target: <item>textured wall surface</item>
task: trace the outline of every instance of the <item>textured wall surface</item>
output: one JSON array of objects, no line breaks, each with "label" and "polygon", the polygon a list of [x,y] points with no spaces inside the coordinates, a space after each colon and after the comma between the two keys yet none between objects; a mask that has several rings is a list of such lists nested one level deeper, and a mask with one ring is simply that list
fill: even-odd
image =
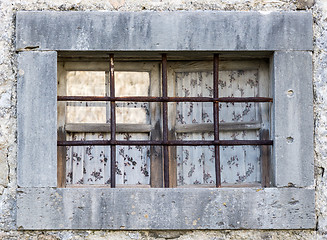
[{"label": "textured wall surface", "polygon": [[[327,167],[327,104],[327,42],[327,2],[323,0],[210,0],[196,0],[190,1],[172,0],[54,0],[0,0],[0,130],[0,239],[178,239],[182,240],[187,239],[327,239],[327,175],[324,171]],[[314,19],[313,29],[314,31],[313,74],[314,106],[315,126],[315,178],[317,227],[316,231],[302,230],[256,231],[252,230],[228,231],[89,231],[22,231],[16,230],[16,193],[17,179],[16,170],[17,148],[16,128],[17,122],[16,108],[17,68],[17,60],[15,50],[15,13],[19,10],[47,10],[70,11],[108,10],[119,11],[173,11],[188,10],[263,11],[312,11]]]}]

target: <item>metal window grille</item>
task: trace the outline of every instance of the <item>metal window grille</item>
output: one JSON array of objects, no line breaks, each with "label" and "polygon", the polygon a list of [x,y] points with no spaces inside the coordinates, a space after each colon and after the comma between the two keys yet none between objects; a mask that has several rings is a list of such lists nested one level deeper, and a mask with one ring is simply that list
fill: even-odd
[{"label": "metal window grille", "polygon": [[[168,146],[206,146],[213,145],[215,149],[215,163],[216,187],[221,187],[220,151],[220,146],[261,145],[273,145],[273,140],[219,140],[219,102],[229,103],[242,102],[273,102],[273,98],[263,97],[219,97],[218,85],[219,73],[219,54],[213,54],[213,97],[168,97],[167,90],[167,54],[162,54],[162,79],[161,97],[145,96],[147,97],[115,97],[114,61],[114,54],[109,54],[110,62],[109,66],[110,82],[110,92],[109,96],[58,96],[57,101],[103,101],[110,102],[111,109],[110,116],[110,120],[111,136],[110,140],[97,140],[75,141],[58,141],[56,146],[75,146],[98,145],[106,145],[111,147],[111,167],[110,171],[111,177],[111,187],[116,188],[116,145],[123,145],[136,146],[153,145],[162,146],[163,150],[164,178],[164,187],[169,188],[169,174],[170,176]],[[116,140],[116,117],[115,115],[116,109],[115,101],[144,102],[162,102],[162,118],[163,134],[162,140]],[[214,140],[168,140],[168,102],[209,102],[213,103],[214,135]]]}]

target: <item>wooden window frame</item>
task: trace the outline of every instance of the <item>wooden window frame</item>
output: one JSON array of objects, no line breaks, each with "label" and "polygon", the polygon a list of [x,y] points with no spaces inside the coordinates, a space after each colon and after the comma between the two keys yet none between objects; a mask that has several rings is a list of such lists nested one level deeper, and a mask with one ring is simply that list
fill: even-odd
[{"label": "wooden window frame", "polygon": [[[85,133],[83,132],[96,133],[102,132],[105,133],[111,133],[111,123],[66,123],[65,118],[65,110],[66,102],[62,102],[58,101],[58,141],[66,141],[66,135],[68,132],[75,133]],[[69,71],[105,71],[105,83],[109,86],[109,70],[108,72],[109,61],[105,62],[58,62],[58,95],[66,96],[66,91],[65,74]],[[144,124],[115,123],[116,131],[118,133],[149,133],[153,141],[154,140],[159,140],[161,136],[160,129],[158,123],[160,114],[160,110],[156,103],[150,103],[149,106],[150,115],[151,119],[149,124],[144,123]],[[157,62],[118,62],[120,63],[115,65],[115,71],[134,71],[149,72],[150,84],[150,95],[155,96],[159,94],[159,70]],[[151,146],[151,152],[154,152],[150,156],[151,165],[150,166],[151,170],[149,171],[155,173],[150,176],[150,186],[153,187],[158,187],[162,186],[162,176],[161,151],[158,151],[157,146]],[[66,165],[65,161],[66,155],[66,146],[58,146],[58,187],[67,187],[66,182]],[[111,187],[111,184],[98,185],[92,184],[93,185],[69,184],[68,187]],[[121,188],[142,187],[149,187],[146,185],[133,185],[117,184],[117,187]],[[106,96],[109,96],[109,87],[106,86]],[[107,121],[108,119],[108,113],[110,108],[106,108]],[[110,101],[106,102],[110,104]],[[110,147],[112,145],[106,145]]]},{"label": "wooden window frame", "polygon": [[[149,145],[151,149],[150,165],[151,173],[150,187],[177,187],[176,146],[192,146],[215,145],[215,166],[216,182],[215,186],[209,185],[200,187],[222,187],[221,180],[220,146],[232,146],[255,145],[261,146],[261,162],[262,187],[270,186],[269,170],[271,153],[269,145],[273,145],[273,141],[269,139],[269,129],[260,132],[260,140],[219,140],[219,131],[225,127],[219,125],[219,102],[229,103],[240,102],[273,103],[273,98],[259,96],[263,94],[269,96],[269,84],[262,88],[257,97],[228,97],[218,98],[218,78],[219,70],[236,68],[251,69],[255,65],[260,68],[260,64],[251,60],[241,62],[246,66],[230,66],[225,64],[219,68],[219,55],[212,53],[213,68],[208,68],[208,63],[202,64],[193,64],[192,69],[198,68],[213,71],[213,97],[176,97],[174,78],[175,72],[187,70],[185,63],[178,64],[170,62],[168,71],[167,53],[163,53],[161,63],[161,86],[158,80],[159,74],[152,63],[136,63],[120,62],[115,70],[120,71],[147,71],[151,73],[150,96],[143,98],[144,102],[150,101],[151,125],[134,126],[133,132],[142,132],[146,129],[151,129],[149,133],[151,137],[149,141],[116,141],[116,127],[121,132],[131,128],[130,124],[117,125],[115,117],[115,101],[121,101],[121,98],[133,101],[142,101],[142,97],[117,97],[113,96],[114,83],[114,54],[110,54],[108,63],[98,66],[94,63],[86,64],[66,63],[58,64],[58,78],[60,79],[65,71],[88,70],[94,71],[99,70],[105,71],[106,96],[66,96],[65,80],[59,81],[58,92],[58,187],[65,187],[66,177],[65,161],[66,155],[66,146],[105,145],[110,146],[110,160],[111,164],[110,187],[116,188],[116,145],[135,145],[144,146]],[[82,133],[86,125],[71,124],[65,125],[65,109],[66,103],[60,101],[72,101],[76,100],[84,101],[88,100],[95,101],[103,100],[110,103],[111,107],[110,119],[112,123],[103,125],[97,124],[88,124],[88,131],[93,130],[99,127],[107,132],[111,132],[111,140],[69,141],[65,140],[66,132],[74,130]],[[169,120],[167,116],[176,116],[176,102],[199,102],[213,103],[213,117],[214,141],[193,140],[189,141],[174,139],[174,133],[176,127],[174,119]],[[259,186],[256,184],[225,184],[225,186],[231,187]],[[137,187],[137,185],[120,185],[117,187]],[[162,103],[162,110],[157,109],[157,103]],[[208,126],[201,125],[202,129],[208,131]],[[172,107],[168,111],[168,103],[173,103]],[[268,72],[264,72],[267,84]],[[243,124],[246,130],[251,124]],[[177,131],[184,131],[181,125]],[[107,120],[109,108],[106,108]],[[77,187],[80,185],[68,185],[72,187]],[[188,130],[192,126],[185,126]],[[229,128],[234,129],[231,124]],[[162,116],[162,123],[159,121]]]}]

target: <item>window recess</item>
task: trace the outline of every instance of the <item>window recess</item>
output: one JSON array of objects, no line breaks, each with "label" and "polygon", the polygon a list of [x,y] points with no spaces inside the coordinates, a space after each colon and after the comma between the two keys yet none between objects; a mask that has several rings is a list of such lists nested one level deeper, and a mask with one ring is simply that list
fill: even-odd
[{"label": "window recess", "polygon": [[271,121],[270,110],[272,101],[269,77],[268,61],[264,59],[219,60],[219,54],[210,54],[204,59],[191,60],[166,54],[161,54],[161,59],[132,60],[121,59],[112,55],[104,62],[58,62],[58,187],[96,187],[220,187],[269,186],[271,147],[273,143],[270,136]]}]

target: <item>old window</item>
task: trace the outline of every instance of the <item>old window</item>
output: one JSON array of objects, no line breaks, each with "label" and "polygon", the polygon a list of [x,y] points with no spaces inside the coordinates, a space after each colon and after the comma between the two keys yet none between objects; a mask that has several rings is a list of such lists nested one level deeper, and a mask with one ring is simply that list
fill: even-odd
[{"label": "old window", "polygon": [[[201,229],[315,229],[313,161],[312,26],[312,15],[307,12],[224,12],[217,11],[175,12],[33,12],[17,12],[16,19],[17,83],[17,228],[22,229],[56,230],[63,229],[162,230]],[[90,187],[84,188],[58,187],[58,179],[65,184],[66,174],[57,176],[58,170],[66,165],[57,161],[57,140],[64,141],[70,133],[60,134],[58,139],[58,126],[70,128],[72,132],[80,124],[85,128],[93,126],[108,134],[107,116],[102,115],[102,119],[92,118],[93,123],[76,123],[84,119],[75,119],[69,123],[57,120],[58,95],[57,84],[61,58],[65,55],[71,57],[65,62],[85,62],[84,56],[97,61],[91,68],[71,69],[76,76],[78,71],[87,71],[102,78],[94,81],[107,82],[108,53],[114,53],[117,67],[119,62],[118,53],[125,54],[127,61],[135,62],[127,55],[144,54],[139,61],[157,63],[160,83],[160,55],[157,60],[148,57],[153,53],[166,53],[168,58],[167,67],[168,88],[174,87],[175,95],[170,95],[171,89],[167,89],[168,97],[185,97],[185,91],[179,92],[188,85],[195,86],[192,93],[198,93],[198,81],[191,81],[194,76],[211,79],[210,74],[200,66],[205,60],[210,62],[208,69],[212,67],[213,59],[199,59],[195,53],[221,53],[219,77],[222,81],[216,85],[223,89],[224,83],[220,77],[234,73],[235,80],[254,75],[250,69],[236,69],[224,70],[223,54],[229,54],[231,64],[238,62],[232,57],[246,55],[253,59],[263,55],[269,58],[268,85],[273,103],[253,103],[247,116],[257,116],[247,127],[256,128],[257,121],[270,131],[269,136],[274,145],[271,155],[269,179],[272,183],[270,188],[252,187],[230,188],[185,188],[191,183],[202,180],[204,175],[197,179],[188,178],[189,170],[183,164],[188,149],[190,154],[202,156],[201,152],[184,145],[172,153],[183,157],[176,158],[175,168],[169,165],[170,175],[176,177],[175,183],[184,187],[160,188],[126,188]],[[206,108],[208,103],[193,104],[193,112],[188,116],[191,103],[167,102],[168,113],[171,121],[167,121],[168,127],[175,126],[171,136],[166,136],[173,141],[198,141],[216,141],[207,139],[212,130],[211,123],[202,122],[202,118],[193,120],[195,108],[200,111]],[[101,108],[104,114],[113,103],[105,101],[98,101],[87,106],[83,102],[70,103],[66,107],[72,109],[89,109],[90,115]],[[227,121],[240,118],[228,110],[231,106],[224,102],[220,103],[221,107],[219,119]],[[230,126],[221,121],[220,144],[232,135],[225,135]],[[220,146],[223,185],[225,171],[224,158],[229,150],[223,150],[224,146]],[[244,93],[254,94],[263,90],[259,81],[259,88],[248,88]],[[252,129],[252,137],[263,142],[266,137],[258,135],[258,129]],[[260,69],[258,74],[266,72],[267,62],[260,58]],[[87,94],[101,94],[105,99],[106,89],[95,89]],[[172,54],[182,55],[193,54],[190,59],[173,59]],[[233,107],[241,111],[247,107],[245,103],[235,103]],[[120,109],[128,110],[124,102],[117,106],[117,121]],[[261,154],[263,146],[259,146],[260,150],[250,150],[254,157]],[[232,178],[225,181],[237,181],[238,175],[225,172]],[[177,172],[188,176],[178,183]],[[136,68],[129,70],[122,68],[122,72],[141,72]],[[97,69],[101,61],[106,62],[106,68]],[[258,180],[262,170],[249,177],[249,182],[256,175]],[[221,99],[232,92],[219,92]],[[150,158],[150,177],[162,177],[151,172],[151,162]],[[202,140],[202,131],[211,131]],[[176,118],[171,116],[171,112],[176,112]],[[188,71],[173,68],[179,66]],[[266,106],[272,106],[266,114]],[[233,121],[233,127],[241,122]],[[177,111],[184,117],[179,119]],[[163,124],[158,126],[162,133]],[[121,123],[117,122],[117,131]],[[151,118],[156,116],[150,113]]]},{"label": "old window", "polygon": [[[269,186],[269,179],[270,139],[270,111],[272,99],[268,73],[269,59],[243,57],[232,61],[224,55],[219,62],[219,54],[207,53],[196,61],[189,60],[192,56],[170,54],[163,54],[162,62],[149,59],[146,63],[136,59],[127,61],[118,54],[114,62],[114,55],[106,62],[69,62],[62,60],[58,66],[59,81],[58,90],[58,113],[59,145],[68,145],[59,147],[59,186],[92,186],[131,187],[180,187],[199,186],[203,187],[228,186]],[[110,85],[111,78],[115,82],[114,86]],[[110,88],[114,88],[115,94],[111,93]],[[153,54],[153,58],[158,58],[158,54]],[[112,175],[116,180],[111,183]],[[115,113],[113,122],[110,118]],[[111,138],[118,141],[114,144]],[[113,130],[116,135],[110,135]]]}]

